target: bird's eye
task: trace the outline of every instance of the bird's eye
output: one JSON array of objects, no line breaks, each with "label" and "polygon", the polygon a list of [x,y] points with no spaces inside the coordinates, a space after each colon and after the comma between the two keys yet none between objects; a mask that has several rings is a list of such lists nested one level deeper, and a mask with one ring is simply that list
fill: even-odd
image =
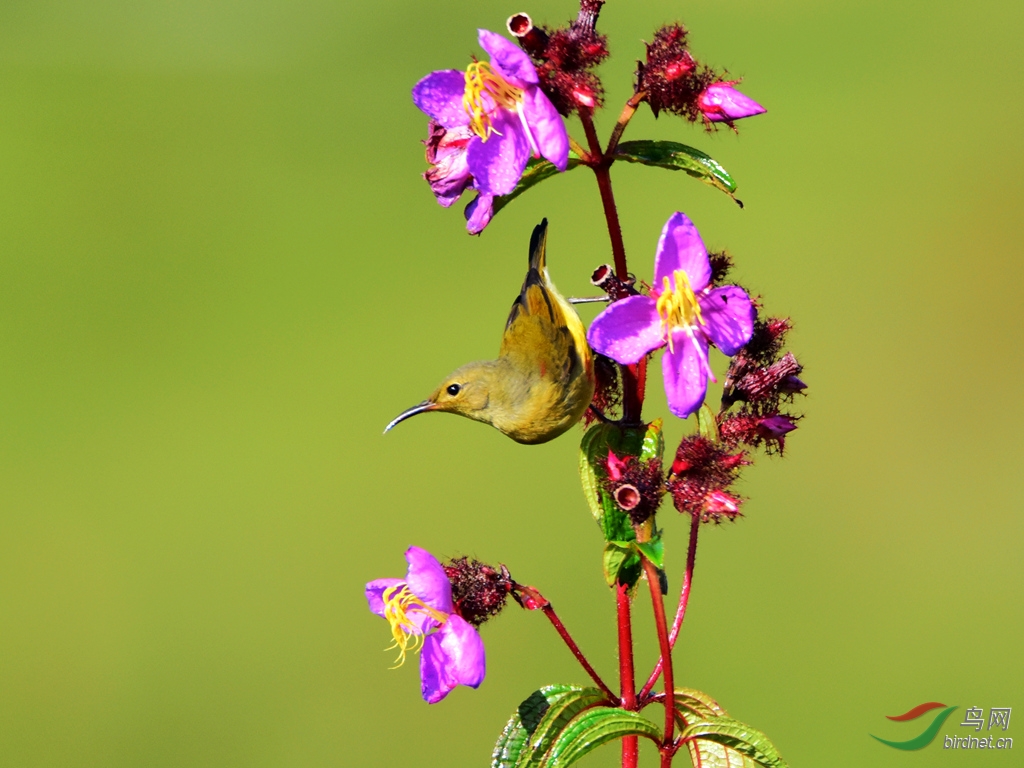
[{"label": "bird's eye", "polygon": [[451,396],[457,396],[461,390],[461,385],[454,383],[447,387],[447,393]]}]

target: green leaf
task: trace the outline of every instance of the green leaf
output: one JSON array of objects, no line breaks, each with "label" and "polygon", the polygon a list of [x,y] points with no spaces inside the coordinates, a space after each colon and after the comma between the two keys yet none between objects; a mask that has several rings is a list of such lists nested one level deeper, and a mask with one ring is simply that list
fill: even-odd
[{"label": "green leaf", "polygon": [[639,457],[642,461],[648,461],[655,458],[659,460],[663,458],[665,446],[663,432],[663,421],[660,417],[648,424],[644,434]]},{"label": "green leaf", "polygon": [[[514,190],[509,194],[495,197],[493,203],[492,216],[496,214],[514,199],[529,189],[560,172],[553,164],[546,160],[540,159],[531,159],[528,163],[521,178]],[[571,170],[580,165],[580,159],[570,153],[566,170]]]},{"label": "green leaf", "polygon": [[663,538],[659,537],[638,545],[637,546],[646,558],[660,570],[664,569],[664,545]]},{"label": "green leaf", "polygon": [[616,582],[632,586],[638,581],[641,569],[641,562],[637,553],[635,541],[608,541],[605,546],[603,557],[603,568],[606,581],[609,587],[614,586]]},{"label": "green leaf", "polygon": [[[752,761],[754,765],[766,768],[788,768],[786,764],[765,734],[749,726],[725,716],[719,716],[691,723],[680,734],[681,739],[697,741],[690,751],[707,752],[709,758],[722,751],[700,744],[705,741],[723,747],[727,750],[726,759],[732,758],[727,752],[732,751]],[[723,762],[723,766],[731,766],[733,762]],[[710,765],[717,764],[711,761]]]},{"label": "green leaf", "polygon": [[644,736],[658,742],[661,737],[660,729],[637,713],[610,707],[594,707],[584,711],[578,715],[566,726],[545,756],[543,764],[547,768],[565,768],[603,744],[609,741],[632,735]]},{"label": "green leaf", "polygon": [[563,730],[580,712],[603,703],[608,703],[607,697],[600,689],[592,688],[578,688],[564,694],[553,700],[531,735],[529,742],[529,752],[524,751],[520,760],[520,768],[524,768],[543,765],[543,756]]},{"label": "green leaf", "polygon": [[720,442],[720,436],[717,423],[717,420],[713,411],[707,403],[703,403],[697,413],[698,429],[700,435],[706,439],[714,443]]},{"label": "green leaf", "polygon": [[758,764],[750,758],[736,751],[714,742],[703,740],[696,740],[685,743],[688,748],[692,765],[701,768],[759,768]]},{"label": "green leaf", "polygon": [[535,691],[521,703],[504,728],[497,741],[492,754],[491,768],[514,768],[520,758],[530,754],[528,741],[550,707],[564,697],[576,691],[584,690],[577,686],[565,685],[548,685]]},{"label": "green leaf", "polygon": [[685,728],[688,721],[708,720],[714,718],[727,716],[726,712],[716,701],[706,694],[695,689],[685,688],[676,688],[675,695],[675,703],[677,718],[681,720],[680,726]]},{"label": "green leaf", "polygon": [[742,203],[735,198],[736,183],[724,168],[710,156],[694,148],[676,142],[640,140],[620,143],[615,152],[616,159],[674,170],[680,170],[701,181],[724,192],[742,207]]}]

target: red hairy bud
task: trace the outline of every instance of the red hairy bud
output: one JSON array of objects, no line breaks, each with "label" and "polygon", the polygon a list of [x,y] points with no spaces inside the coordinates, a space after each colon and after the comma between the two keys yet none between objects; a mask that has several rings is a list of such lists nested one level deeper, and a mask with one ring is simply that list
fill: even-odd
[{"label": "red hairy bud", "polygon": [[451,584],[454,612],[474,626],[479,626],[502,611],[513,584],[507,569],[502,565],[495,568],[473,559],[463,557],[450,560],[441,564]]}]

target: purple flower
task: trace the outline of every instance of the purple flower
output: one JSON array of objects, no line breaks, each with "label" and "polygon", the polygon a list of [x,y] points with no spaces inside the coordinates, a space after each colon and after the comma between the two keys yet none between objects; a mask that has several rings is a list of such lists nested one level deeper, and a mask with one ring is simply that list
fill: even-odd
[{"label": "purple flower", "polygon": [[407,652],[420,649],[420,669],[422,697],[429,703],[439,702],[459,684],[477,688],[485,677],[485,656],[483,643],[475,628],[453,611],[451,585],[440,563],[429,552],[417,547],[410,547],[404,554],[409,565],[405,579],[380,579],[367,583],[365,592],[371,611],[389,621],[394,639],[392,647],[398,649],[397,667],[404,663]]},{"label": "purple flower", "polygon": [[489,222],[492,196],[508,194],[514,190],[531,156],[545,158],[564,172],[568,159],[568,137],[562,118],[540,87],[537,72],[529,56],[516,45],[496,33],[480,29],[478,33],[480,45],[491,55],[491,62],[472,61],[465,71],[443,70],[433,72],[418,82],[412,92],[413,102],[443,129],[470,138],[458,160],[449,155],[449,168],[439,173],[453,184],[439,187],[427,176],[441,205],[449,206],[469,184],[462,183],[471,176],[471,186],[481,194],[471,212],[467,209],[468,229],[479,231]]},{"label": "purple flower", "polygon": [[730,124],[735,120],[767,112],[765,108],[733,87],[738,81],[717,82],[707,87],[698,97],[697,105],[708,122],[725,122]]},{"label": "purple flower", "polygon": [[725,355],[732,356],[750,340],[756,313],[746,292],[737,286],[710,287],[711,267],[706,249],[694,224],[682,213],[677,212],[670,217],[663,228],[656,251],[654,284],[650,296],[636,295],[614,302],[595,319],[588,330],[588,341],[594,350],[623,364],[635,364],[651,351],[668,345],[662,363],[665,388],[670,409],[674,415],[684,419],[696,411],[704,400],[709,376],[714,380],[708,361],[708,344],[713,342]]}]

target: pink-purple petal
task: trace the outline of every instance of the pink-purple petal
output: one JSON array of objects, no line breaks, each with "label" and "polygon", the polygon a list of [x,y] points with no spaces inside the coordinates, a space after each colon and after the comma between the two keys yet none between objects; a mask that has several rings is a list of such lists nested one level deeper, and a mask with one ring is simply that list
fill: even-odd
[{"label": "pink-purple petal", "polygon": [[458,70],[440,70],[429,74],[418,82],[412,90],[412,98],[416,106],[443,126],[450,129],[468,125],[469,117],[464,108],[462,100],[465,89],[465,74]]},{"label": "pink-purple petal", "polygon": [[530,148],[517,115],[502,108],[489,113],[494,131],[485,142],[479,136],[470,141],[467,151],[468,168],[474,179],[474,185],[481,193],[493,195],[506,195],[514,190],[530,157]]},{"label": "pink-purple petal", "polygon": [[718,122],[735,120],[767,112],[764,107],[749,97],[732,87],[733,83],[716,83],[708,87],[698,98],[698,105],[702,112],[709,121]]},{"label": "pink-purple petal", "polygon": [[588,342],[595,351],[622,364],[635,364],[651,351],[666,344],[655,301],[650,296],[629,296],[613,303],[595,318],[588,331]]},{"label": "pink-purple petal", "polygon": [[747,293],[740,287],[731,285],[713,289],[706,295],[698,298],[702,316],[706,324],[705,329],[713,342],[726,356],[733,356],[750,340],[753,330],[755,311]]},{"label": "pink-purple petal", "polygon": [[493,195],[479,194],[466,206],[464,213],[467,220],[467,229],[469,233],[474,235],[480,234],[489,223],[493,215]]},{"label": "pink-purple petal", "polygon": [[425,638],[420,661],[421,689],[424,700],[431,704],[439,702],[459,684],[477,688],[482,682],[486,673],[486,663],[483,643],[477,631],[468,622],[454,614],[439,631]]},{"label": "pink-purple petal", "polygon": [[403,583],[402,579],[392,578],[376,579],[366,584],[365,593],[370,611],[379,616],[384,616],[384,610],[383,593],[388,589]]},{"label": "pink-purple petal", "polygon": [[440,563],[428,552],[421,548],[413,546],[407,549],[405,555],[408,565],[406,581],[411,592],[430,608],[445,613],[452,613],[451,585]]},{"label": "pink-purple petal", "polygon": [[675,416],[684,419],[698,410],[706,395],[708,367],[708,343],[698,334],[692,338],[683,330],[677,330],[673,332],[673,351],[666,350],[661,361],[666,394],[670,410]]},{"label": "pink-purple petal", "polygon": [[568,134],[561,116],[547,96],[538,88],[529,88],[524,92],[522,108],[525,119],[536,142],[541,155],[557,167],[559,171],[566,171],[569,149]]},{"label": "pink-purple petal", "polygon": [[536,85],[539,81],[536,69],[529,56],[516,44],[496,33],[483,29],[478,29],[478,40],[480,45],[491,57],[491,63],[500,75],[516,87],[524,89],[529,85]]},{"label": "pink-purple petal", "polygon": [[683,270],[687,275],[692,289],[696,292],[706,287],[710,279],[711,269],[706,249],[697,229],[691,220],[683,213],[677,212],[672,214],[664,226],[657,246],[655,262],[655,287],[660,292],[663,287],[663,278],[668,277],[671,286],[675,286],[674,271]]}]

